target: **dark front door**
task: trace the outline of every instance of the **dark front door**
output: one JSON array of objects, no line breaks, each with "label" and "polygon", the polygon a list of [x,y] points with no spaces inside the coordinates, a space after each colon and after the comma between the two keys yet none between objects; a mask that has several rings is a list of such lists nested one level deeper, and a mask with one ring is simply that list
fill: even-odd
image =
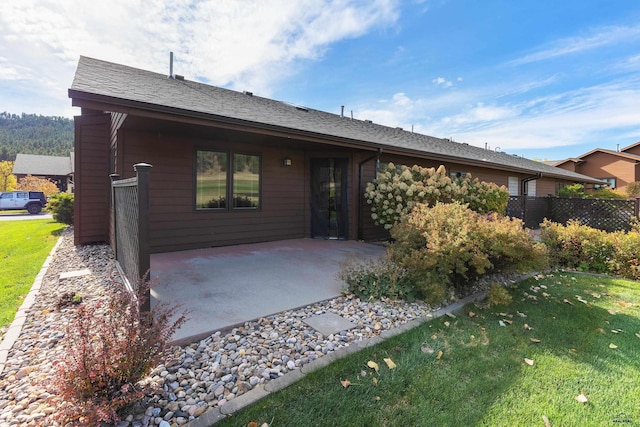
[{"label": "dark front door", "polygon": [[320,158],[311,160],[311,198],[312,220],[311,229],[312,237],[317,237],[333,239],[344,239],[348,238],[347,176],[348,160],[340,158]]}]

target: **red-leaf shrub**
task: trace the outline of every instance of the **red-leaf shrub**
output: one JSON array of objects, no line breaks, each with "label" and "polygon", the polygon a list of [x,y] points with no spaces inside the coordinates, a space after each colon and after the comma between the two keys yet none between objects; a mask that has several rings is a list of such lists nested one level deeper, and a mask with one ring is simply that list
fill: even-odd
[{"label": "red-leaf shrub", "polygon": [[141,381],[162,360],[172,335],[186,320],[184,313],[172,321],[177,314],[178,307],[160,304],[148,312],[142,310],[149,284],[148,279],[139,283],[137,299],[124,286],[112,279],[114,285],[106,299],[78,305],[74,320],[67,326],[65,337],[66,352],[63,358],[54,365],[54,375],[47,385],[57,401],[57,412],[52,417],[52,421],[82,425],[96,425],[102,422],[119,422],[119,410],[139,400],[149,391],[149,385]]}]

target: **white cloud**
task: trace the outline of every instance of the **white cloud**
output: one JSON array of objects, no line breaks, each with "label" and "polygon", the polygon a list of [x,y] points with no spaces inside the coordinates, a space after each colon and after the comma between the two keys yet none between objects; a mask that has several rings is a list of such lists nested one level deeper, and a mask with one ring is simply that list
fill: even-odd
[{"label": "white cloud", "polygon": [[442,77],[438,77],[432,80],[433,85],[434,84],[446,88],[450,87],[454,84],[450,81],[449,81]]},{"label": "white cloud", "polygon": [[632,42],[640,38],[640,25],[624,27],[620,26],[600,28],[593,34],[580,37],[574,37],[564,38],[553,42],[550,46],[524,56],[509,63],[511,65],[517,66],[551,59],[594,49],[609,45],[627,42]]},{"label": "white cloud", "polygon": [[58,102],[68,102],[66,95],[79,56],[84,55],[168,74],[169,50],[175,53],[175,73],[217,85],[250,90],[268,97],[272,86],[296,72],[301,60],[318,60],[336,41],[360,36],[376,28],[394,25],[399,15],[399,0],[301,0],[297,1],[279,0],[209,0],[181,2],[130,0],[93,1],[75,0],[59,1],[45,0],[23,0],[3,3],[0,18],[0,57],[12,59],[0,73],[0,88],[4,93],[9,81],[25,75],[35,79],[35,85],[58,86]]}]

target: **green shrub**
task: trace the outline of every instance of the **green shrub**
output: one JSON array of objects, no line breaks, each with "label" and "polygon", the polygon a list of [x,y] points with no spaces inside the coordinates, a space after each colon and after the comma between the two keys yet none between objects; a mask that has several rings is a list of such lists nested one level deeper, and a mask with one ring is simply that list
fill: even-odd
[{"label": "green shrub", "polygon": [[74,218],[74,195],[69,193],[58,193],[51,196],[47,201],[46,210],[52,213],[54,221],[65,224],[72,225]]},{"label": "green shrub", "polygon": [[559,189],[557,195],[560,197],[588,197],[587,193],[585,192],[584,185],[576,183]]},{"label": "green shrub", "polygon": [[552,264],[559,267],[617,275],[629,279],[640,280],[640,234],[634,227],[631,232],[618,231],[610,233],[582,225],[577,221],[569,221],[566,226],[546,220],[541,226],[541,238],[550,250]]},{"label": "green shrub", "polygon": [[626,188],[626,192],[629,197],[640,197],[640,181],[634,181],[636,182],[629,183]]},{"label": "green shrub", "polygon": [[509,196],[505,187],[500,187],[493,183],[480,182],[469,174],[464,177],[456,178],[449,177],[444,166],[433,168],[424,168],[417,165],[410,167],[403,165],[397,166],[390,162],[385,171],[380,173],[375,180],[367,184],[365,197],[372,210],[372,219],[378,224],[383,225],[385,229],[389,230],[405,215],[409,214],[417,204],[426,204],[433,207],[437,202],[446,203],[456,201],[468,204],[471,209],[481,213],[496,212],[501,213],[505,212]]},{"label": "green shrub", "polygon": [[601,188],[593,191],[590,195],[591,197],[596,198],[621,199],[628,199],[627,195],[621,193],[609,188]]},{"label": "green shrub", "polygon": [[385,257],[378,260],[368,260],[364,262],[360,262],[354,258],[348,258],[341,266],[341,270],[338,277],[348,285],[347,289],[358,297],[363,300],[369,300],[387,298],[410,301],[415,300],[415,293],[402,269]]},{"label": "green shrub", "polygon": [[482,275],[490,272],[503,271],[527,271],[546,266],[547,257],[545,245],[537,244],[523,228],[520,220],[499,216],[495,214],[483,215],[474,212],[458,202],[452,203],[438,203],[431,207],[425,204],[417,204],[412,212],[390,230],[394,242],[389,246],[388,255],[392,262],[404,269],[406,275],[420,296],[430,303],[440,302],[452,293],[463,294],[468,293],[468,287]]},{"label": "green shrub", "polygon": [[511,294],[504,287],[497,283],[492,283],[489,288],[487,296],[487,301],[489,306],[506,305],[510,304],[512,300]]}]

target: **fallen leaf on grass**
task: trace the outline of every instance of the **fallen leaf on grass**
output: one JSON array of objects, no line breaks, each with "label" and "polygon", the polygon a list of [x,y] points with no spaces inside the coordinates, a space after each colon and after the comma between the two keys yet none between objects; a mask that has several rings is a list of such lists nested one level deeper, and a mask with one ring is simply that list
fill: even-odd
[{"label": "fallen leaf on grass", "polygon": [[450,326],[450,322],[446,321],[445,320],[444,324],[447,328],[448,327]]},{"label": "fallen leaf on grass", "polygon": [[615,334],[619,334],[620,332],[624,332],[620,329],[612,329],[611,332]]},{"label": "fallen leaf on grass", "polygon": [[499,324],[501,327],[505,327],[506,325],[503,320],[499,320]]},{"label": "fallen leaf on grass", "polygon": [[528,325],[529,324],[524,324],[523,328],[526,330],[532,330],[533,328]]},{"label": "fallen leaf on grass", "polygon": [[344,388],[348,388],[351,384],[351,382],[347,379],[339,381],[341,382],[341,383]]},{"label": "fallen leaf on grass", "polygon": [[598,332],[602,334],[606,334],[606,331],[602,328],[598,328],[597,331]]},{"label": "fallen leaf on grass", "polygon": [[424,343],[421,347],[421,351],[424,353],[433,354],[435,350],[429,346],[425,344]]},{"label": "fallen leaf on grass", "polygon": [[588,399],[583,392],[574,398],[581,403],[587,403],[588,401]]},{"label": "fallen leaf on grass", "polygon": [[378,381],[378,380],[375,376],[374,378],[373,376],[372,381],[375,387],[376,385],[377,387]]},{"label": "fallen leaf on grass", "polygon": [[545,427],[551,427],[550,421],[549,420],[547,416],[543,415],[542,418],[545,425]]},{"label": "fallen leaf on grass", "polygon": [[380,396],[375,396],[375,400],[378,401],[382,400],[381,399]]},{"label": "fallen leaf on grass", "polygon": [[471,318],[475,317],[476,314],[472,311],[471,310],[468,314],[469,317]]},{"label": "fallen leaf on grass", "polygon": [[545,292],[543,292],[542,295],[543,297],[547,298],[551,295]]},{"label": "fallen leaf on grass", "polygon": [[527,365],[532,366],[534,365],[534,361],[532,359],[524,358],[524,361]]},{"label": "fallen leaf on grass", "polygon": [[393,369],[396,368],[396,364],[393,362],[391,358],[385,358],[383,359],[387,365],[389,369]]},{"label": "fallen leaf on grass", "polygon": [[617,313],[613,310],[608,310],[608,313],[612,315],[616,315]]},{"label": "fallen leaf on grass", "polygon": [[640,333],[635,333],[635,336],[639,338],[640,338]]},{"label": "fallen leaf on grass", "polygon": [[618,347],[618,346],[612,343],[610,343],[608,347],[611,349],[617,349]]},{"label": "fallen leaf on grass", "polygon": [[513,322],[514,321],[510,320],[505,319],[504,322],[510,325],[513,323]]},{"label": "fallen leaf on grass", "polygon": [[377,363],[372,361],[368,361],[367,366],[373,369],[378,373],[379,367]]},{"label": "fallen leaf on grass", "polygon": [[365,370],[361,370],[361,374],[360,372],[361,377],[365,377],[367,376],[367,372]]},{"label": "fallen leaf on grass", "polygon": [[258,426],[257,422],[249,422],[247,425],[247,427],[258,427]]},{"label": "fallen leaf on grass", "polygon": [[443,355],[443,351],[439,351],[436,358],[437,360],[441,359],[441,358]]},{"label": "fallen leaf on grass", "polygon": [[567,298],[563,299],[563,302],[570,305],[573,305],[573,303],[567,299],[565,299]]},{"label": "fallen leaf on grass", "polygon": [[518,311],[517,310],[517,314],[519,317],[526,318],[527,316],[527,315]]},{"label": "fallen leaf on grass", "polygon": [[534,343],[540,343],[541,341],[540,339],[534,338],[530,338],[530,341]]}]

